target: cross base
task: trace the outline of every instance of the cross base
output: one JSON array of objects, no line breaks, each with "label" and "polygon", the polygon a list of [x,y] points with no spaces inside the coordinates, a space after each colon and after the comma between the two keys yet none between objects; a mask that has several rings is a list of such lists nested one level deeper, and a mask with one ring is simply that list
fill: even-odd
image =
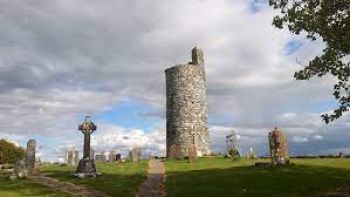
[{"label": "cross base", "polygon": [[96,177],[100,175],[97,173],[95,164],[93,159],[85,158],[84,158],[80,160],[77,168],[75,176],[78,177],[82,178],[89,177]]}]

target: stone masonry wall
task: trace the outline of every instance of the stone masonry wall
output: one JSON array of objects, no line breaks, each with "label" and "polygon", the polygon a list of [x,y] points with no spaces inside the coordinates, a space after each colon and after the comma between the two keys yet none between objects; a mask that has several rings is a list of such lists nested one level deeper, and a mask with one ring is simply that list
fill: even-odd
[{"label": "stone masonry wall", "polygon": [[175,66],[165,70],[166,76],[166,89],[167,109],[166,107],[167,131],[166,135],[167,141],[167,156],[173,158],[180,158],[187,157],[190,145],[192,145],[194,135],[194,142],[197,148],[197,153],[199,156],[210,153],[209,146],[209,136],[207,118],[206,90],[205,83],[205,75],[203,55],[203,51],[195,47],[192,51],[192,62]]}]

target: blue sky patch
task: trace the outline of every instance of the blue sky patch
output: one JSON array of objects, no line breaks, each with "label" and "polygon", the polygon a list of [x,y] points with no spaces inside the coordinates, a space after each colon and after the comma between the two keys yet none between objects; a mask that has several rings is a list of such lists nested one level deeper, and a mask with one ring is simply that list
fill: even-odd
[{"label": "blue sky patch", "polygon": [[113,124],[127,128],[136,128],[141,129],[146,131],[150,131],[161,121],[161,117],[158,117],[154,115],[146,115],[149,114],[153,114],[158,110],[150,106],[143,103],[132,100],[128,100],[120,103],[112,108],[112,109],[99,114],[95,117],[96,121],[108,123]]},{"label": "blue sky patch", "polygon": [[263,9],[263,8],[267,8],[268,6],[268,1],[266,0],[250,0],[249,7],[250,12],[252,13],[256,13]]},{"label": "blue sky patch", "polygon": [[312,107],[311,111],[317,113],[322,113],[336,109],[338,107],[338,103],[334,100],[328,100],[330,101],[326,101],[318,103],[317,103],[313,106]]},{"label": "blue sky patch", "polygon": [[234,121],[234,118],[232,116],[226,115],[216,115],[212,114],[214,115],[209,114],[209,125],[216,125],[227,126],[231,125]]},{"label": "blue sky patch", "polygon": [[303,42],[298,40],[294,40],[290,41],[286,44],[284,48],[284,52],[286,55],[290,55],[297,51],[297,50],[303,46]]}]

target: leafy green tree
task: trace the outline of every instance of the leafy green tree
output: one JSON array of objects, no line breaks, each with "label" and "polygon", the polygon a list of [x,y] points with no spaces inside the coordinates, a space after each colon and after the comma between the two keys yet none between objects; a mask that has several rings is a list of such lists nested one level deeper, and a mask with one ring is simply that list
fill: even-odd
[{"label": "leafy green tree", "polygon": [[340,105],[330,114],[323,114],[322,117],[325,122],[328,123],[342,116],[344,113],[349,111],[350,103],[350,85],[349,81],[350,71],[350,16],[350,0],[269,0],[269,5],[280,12],[273,18],[273,25],[279,28],[287,27],[292,33],[296,34],[305,33],[306,37],[311,40],[322,39],[326,46],[321,55],[316,57],[312,60],[301,70],[296,72],[293,76],[298,80],[309,80],[312,76],[321,77],[327,74],[334,76],[337,80],[334,86],[333,95]]},{"label": "leafy green tree", "polygon": [[6,164],[4,163],[13,164],[17,161],[23,158],[25,154],[25,151],[22,147],[18,147],[14,144],[6,140],[2,139],[0,141],[0,164]]}]

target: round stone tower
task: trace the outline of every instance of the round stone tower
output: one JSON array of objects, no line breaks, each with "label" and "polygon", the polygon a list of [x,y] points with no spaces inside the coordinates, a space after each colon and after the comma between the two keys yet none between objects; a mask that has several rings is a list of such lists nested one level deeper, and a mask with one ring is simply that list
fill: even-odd
[{"label": "round stone tower", "polygon": [[203,51],[195,47],[192,51],[192,62],[175,66],[165,70],[166,78],[166,127],[167,157],[176,159],[186,157],[188,156],[190,146],[195,145],[198,157],[210,153],[209,146],[209,137],[207,117],[206,91],[205,82],[205,73],[204,66]]}]

